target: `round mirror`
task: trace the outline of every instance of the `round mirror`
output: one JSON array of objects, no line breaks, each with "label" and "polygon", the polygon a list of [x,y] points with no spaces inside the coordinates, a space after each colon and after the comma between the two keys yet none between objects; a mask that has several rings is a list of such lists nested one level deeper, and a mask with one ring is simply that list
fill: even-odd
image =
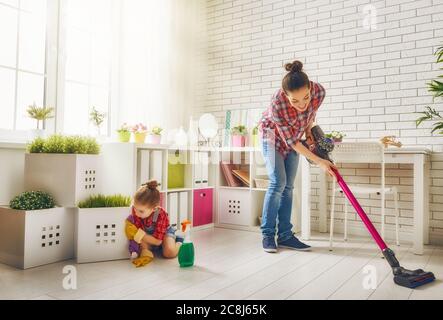
[{"label": "round mirror", "polygon": [[202,136],[206,139],[211,139],[216,137],[218,133],[218,124],[216,118],[211,114],[205,114],[200,117],[199,122],[199,130]]}]

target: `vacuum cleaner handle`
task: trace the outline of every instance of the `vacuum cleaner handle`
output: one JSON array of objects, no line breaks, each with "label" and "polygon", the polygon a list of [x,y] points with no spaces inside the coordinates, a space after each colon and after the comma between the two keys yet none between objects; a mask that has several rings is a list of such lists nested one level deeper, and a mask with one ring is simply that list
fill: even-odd
[{"label": "vacuum cleaner handle", "polygon": [[338,170],[333,169],[337,179],[337,181],[343,191],[348,199],[355,209],[363,222],[381,250],[385,251],[388,247],[366,214],[350,189],[338,171]]}]

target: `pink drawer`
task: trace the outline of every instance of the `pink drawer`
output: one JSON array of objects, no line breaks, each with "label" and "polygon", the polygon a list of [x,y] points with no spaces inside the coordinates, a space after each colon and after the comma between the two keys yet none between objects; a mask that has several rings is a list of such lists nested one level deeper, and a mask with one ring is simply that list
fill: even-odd
[{"label": "pink drawer", "polygon": [[195,227],[209,224],[213,223],[213,189],[202,189],[194,191],[193,208],[193,226]]}]

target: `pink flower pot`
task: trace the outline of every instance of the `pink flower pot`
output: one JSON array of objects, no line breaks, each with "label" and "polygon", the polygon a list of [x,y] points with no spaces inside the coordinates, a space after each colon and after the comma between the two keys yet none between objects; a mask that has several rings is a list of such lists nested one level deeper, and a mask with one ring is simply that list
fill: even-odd
[{"label": "pink flower pot", "polygon": [[246,138],[245,136],[235,135],[233,136],[232,137],[232,146],[235,147],[245,147],[246,143]]},{"label": "pink flower pot", "polygon": [[162,136],[160,135],[148,135],[148,143],[151,144],[157,144],[155,145],[161,144],[161,142]]}]

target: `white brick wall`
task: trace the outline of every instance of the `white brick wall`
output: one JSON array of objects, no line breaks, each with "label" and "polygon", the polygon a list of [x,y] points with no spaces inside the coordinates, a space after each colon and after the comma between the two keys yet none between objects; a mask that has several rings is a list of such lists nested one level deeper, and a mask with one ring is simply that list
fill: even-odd
[{"label": "white brick wall", "polygon": [[[433,102],[432,96],[427,92],[426,83],[441,74],[433,56],[435,49],[443,43],[443,0],[207,0],[208,51],[208,70],[207,87],[193,113],[212,112],[222,120],[226,109],[266,108],[272,94],[281,84],[284,63],[299,59],[305,63],[306,70],[312,79],[323,84],[327,90],[327,97],[318,115],[318,121],[326,131],[333,130],[345,131],[349,139],[379,138],[384,135],[397,135],[405,145],[423,145],[433,150],[431,199],[431,233],[435,243],[443,241],[443,154],[443,137],[430,135],[430,123],[417,130],[414,121],[419,111]],[[389,183],[398,185],[401,190],[402,229],[408,230],[412,224],[411,181],[412,172],[409,167],[395,166],[388,171]],[[362,169],[346,168],[346,177],[350,182],[375,183],[378,170],[364,164]],[[369,3],[377,8],[377,30],[369,31],[363,28],[363,8]],[[374,221],[378,221],[378,202],[373,198],[362,201]],[[316,186],[317,176],[313,174],[313,208],[315,217],[317,207]],[[443,102],[436,108],[443,111]],[[392,202],[387,200],[388,207],[392,207]],[[341,209],[342,203],[338,202],[337,209]]]}]

